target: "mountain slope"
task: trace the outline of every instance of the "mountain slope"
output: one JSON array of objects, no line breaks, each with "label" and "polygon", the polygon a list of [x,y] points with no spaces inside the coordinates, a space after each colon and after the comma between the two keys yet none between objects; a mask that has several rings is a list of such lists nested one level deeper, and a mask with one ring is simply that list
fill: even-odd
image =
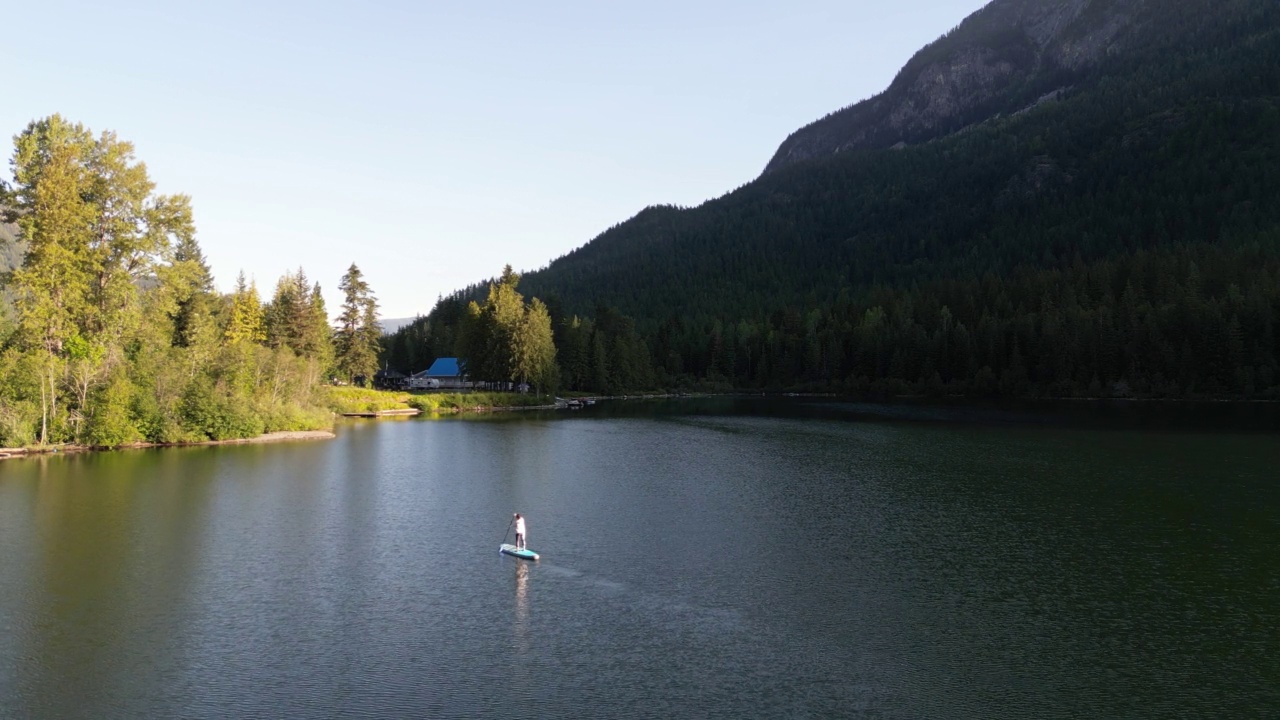
[{"label": "mountain slope", "polygon": [[956,29],[915,54],[882,94],[831,114],[793,133],[784,141],[766,167],[765,174],[790,164],[855,149],[882,148],[931,140],[996,115],[1012,113],[1053,98],[1117,56],[1163,46],[1181,36],[1176,20],[1203,15],[1213,7],[1199,0],[1184,0],[1178,3],[1149,0],[996,0],[962,22]]},{"label": "mountain slope", "polygon": [[[610,306],[634,318],[664,378],[721,378],[740,386],[864,389],[890,382],[899,391],[1085,394],[1100,391],[1160,395],[1280,393],[1280,110],[1280,5],[1259,0],[1233,0],[1213,6],[1188,2],[1158,13],[1143,4],[1141,19],[1113,37],[1124,38],[1054,99],[1022,112],[993,115],[955,132],[907,147],[857,147],[780,166],[748,185],[694,209],[650,208],[522,280],[522,293],[548,299],[566,315],[593,315]],[[1092,12],[1134,4],[1086,3],[1074,23]],[[1027,7],[1007,1],[991,8]]]},{"label": "mountain slope", "polygon": [[[1261,71],[1275,61],[1280,35],[1274,3],[1234,2],[1192,42],[1153,61],[1144,53],[1116,60],[1090,82],[1026,113],[995,119],[931,143],[897,150],[853,149],[826,160],[786,166],[721,198],[692,209],[650,208],[525,278],[522,287],[534,295],[558,294],[571,312],[590,313],[598,301],[643,320],[696,312],[746,315],[872,283],[916,282],[975,269],[1003,271],[1024,262],[1085,260],[1164,243],[1209,240],[1232,234],[1236,223],[1275,223],[1276,96],[1280,94],[1280,74]],[[1190,223],[1170,223],[1158,215],[1198,208]]]}]

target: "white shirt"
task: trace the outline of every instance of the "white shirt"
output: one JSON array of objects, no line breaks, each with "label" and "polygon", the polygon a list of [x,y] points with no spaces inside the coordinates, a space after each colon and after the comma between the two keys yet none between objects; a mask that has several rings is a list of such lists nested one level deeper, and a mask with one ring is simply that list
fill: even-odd
[{"label": "white shirt", "polygon": [[515,531],[517,534],[524,535],[525,533],[525,521],[523,517],[521,517],[516,519],[515,524]]}]

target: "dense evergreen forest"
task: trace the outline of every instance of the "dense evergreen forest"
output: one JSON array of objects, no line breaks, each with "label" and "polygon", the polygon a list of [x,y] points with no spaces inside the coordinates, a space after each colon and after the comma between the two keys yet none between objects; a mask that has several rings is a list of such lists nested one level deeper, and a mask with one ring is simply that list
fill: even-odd
[{"label": "dense evergreen forest", "polygon": [[[1280,7],[1273,2],[1237,1],[1217,6],[1188,2],[1146,32],[1151,42],[1107,61],[1044,102],[920,145],[850,152],[784,167],[698,208],[652,207],[522,280],[522,291],[543,299],[553,316],[562,387],[592,391],[717,387],[828,391],[875,395],[914,393],[990,396],[1280,397],[1280,72]],[[456,326],[478,285],[441,300],[430,315],[386,341],[388,360],[411,370],[456,351]]]},{"label": "dense evergreen forest", "polygon": [[219,294],[195,235],[189,197],[156,194],[145,165],[134,157],[132,145],[108,131],[96,136],[86,128],[56,115],[33,122],[15,138],[12,187],[0,185],[0,208],[4,208],[4,299],[0,321],[0,447],[72,444],[115,446],[139,442],[176,443],[250,437],[274,430],[314,429],[332,424],[321,390],[334,373],[349,380],[375,372],[378,346],[376,300],[354,264],[341,282],[346,298],[337,330],[331,328],[318,283],[312,285],[301,268],[280,278],[270,303],[261,302],[256,286],[240,275],[232,294]]}]

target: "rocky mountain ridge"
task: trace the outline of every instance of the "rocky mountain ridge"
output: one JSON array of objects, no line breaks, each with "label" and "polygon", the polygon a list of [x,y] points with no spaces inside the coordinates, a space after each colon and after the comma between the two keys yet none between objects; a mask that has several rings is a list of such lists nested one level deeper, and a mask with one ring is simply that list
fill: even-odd
[{"label": "rocky mountain ridge", "polygon": [[794,132],[782,143],[764,170],[765,175],[793,164],[854,149],[877,149],[924,142],[998,115],[1012,113],[1057,97],[1104,58],[1122,53],[1144,34],[1149,14],[1165,4],[1156,0],[995,0],[963,21],[957,28],[920,50],[907,63],[883,93],[830,114]]}]

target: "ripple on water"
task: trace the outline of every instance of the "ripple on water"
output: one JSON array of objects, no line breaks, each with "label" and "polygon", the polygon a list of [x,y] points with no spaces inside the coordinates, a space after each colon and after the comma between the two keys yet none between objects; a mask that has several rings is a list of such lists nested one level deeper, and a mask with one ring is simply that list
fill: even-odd
[{"label": "ripple on water", "polygon": [[[880,718],[1257,717],[1280,705],[1276,680],[1280,498],[1273,476],[1280,457],[1275,438],[1092,432],[1061,428],[922,423],[832,417],[829,407],[817,418],[728,415],[669,420],[637,418],[368,424],[321,445],[118,454],[6,466],[0,499],[0,717],[869,717]],[[542,563],[498,557],[493,548],[513,507],[528,515]]]}]

